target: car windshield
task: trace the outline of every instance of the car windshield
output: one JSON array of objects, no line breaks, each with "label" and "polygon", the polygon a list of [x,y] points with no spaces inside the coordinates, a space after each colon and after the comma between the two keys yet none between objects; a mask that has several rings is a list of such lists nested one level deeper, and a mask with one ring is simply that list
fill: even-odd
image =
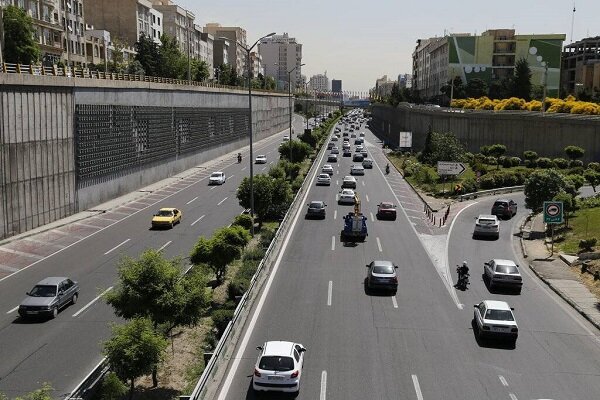
[{"label": "car windshield", "polygon": [[294,363],[292,357],[270,356],[263,356],[260,361],[259,368],[263,370],[278,371],[290,371],[294,369]]},{"label": "car windshield", "polygon": [[162,217],[169,217],[173,215],[173,212],[169,210],[161,210],[155,215]]},{"label": "car windshield", "polygon": [[329,179],[329,175],[325,174],[321,174],[320,173],[319,178],[324,179]]},{"label": "car windshield", "polygon": [[216,178],[220,178],[222,174],[220,173],[213,173],[211,176],[211,177]]},{"label": "car windshield", "polygon": [[500,202],[498,201],[494,203],[494,207],[507,207],[508,204],[505,202]]},{"label": "car windshield", "polygon": [[514,319],[511,311],[507,310],[500,310],[488,309],[485,315],[485,319],[501,321],[514,321]]},{"label": "car windshield", "polygon": [[311,208],[320,208],[322,207],[322,203],[320,202],[311,202],[310,205]]},{"label": "car windshield", "polygon": [[392,274],[394,271],[394,267],[391,265],[374,265],[373,268],[373,273],[382,274]]},{"label": "car windshield", "polygon": [[33,297],[55,297],[57,292],[57,286],[53,285],[37,285],[30,291],[29,295]]},{"label": "car windshield", "polygon": [[380,208],[385,209],[392,209],[393,207],[393,205],[388,203],[382,203],[380,206]]},{"label": "car windshield", "polygon": [[493,219],[488,219],[480,218],[479,220],[479,224],[484,225],[490,225],[495,224],[495,220]]},{"label": "car windshield", "polygon": [[518,272],[518,270],[516,266],[512,265],[496,265],[495,271],[499,273],[508,274],[517,274]]}]

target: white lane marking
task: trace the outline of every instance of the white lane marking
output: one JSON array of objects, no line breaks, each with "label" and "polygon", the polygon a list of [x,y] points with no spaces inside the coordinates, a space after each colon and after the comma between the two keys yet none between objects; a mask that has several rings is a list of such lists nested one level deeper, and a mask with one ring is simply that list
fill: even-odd
[{"label": "white lane marking", "polygon": [[[248,324],[244,335],[241,341],[226,379],[222,386],[221,391],[217,400],[225,400],[227,396],[233,380],[249,341],[252,333],[268,294],[288,245],[297,224],[302,208],[299,207],[291,226],[284,240],[267,282],[265,283],[263,291],[257,304],[252,318]],[[308,188],[312,187],[317,175],[318,169],[315,170],[309,183]],[[310,190],[307,190],[300,204],[306,204]],[[318,162],[319,166],[322,163],[325,153],[324,151]]]},{"label": "white lane marking", "polygon": [[248,168],[246,167],[245,167],[240,170],[243,171],[244,171]]},{"label": "white lane marking", "polygon": [[334,210],[334,220],[337,219],[337,210]]},{"label": "white lane marking", "polygon": [[517,396],[515,394],[511,393],[509,393],[509,398],[510,396],[511,400],[518,400]]},{"label": "white lane marking", "polygon": [[339,180],[336,180],[336,186],[339,185]]},{"label": "white lane marking", "polygon": [[158,253],[159,252],[163,250],[172,243],[172,241],[168,241],[168,242],[163,245],[163,246],[158,249]]},{"label": "white lane marking", "polygon": [[212,188],[208,190],[211,191],[217,188],[217,186],[212,186],[214,187],[210,187]]},{"label": "white lane marking", "polygon": [[321,375],[321,379],[320,396],[319,400],[326,400],[327,382],[327,372],[324,370]]},{"label": "white lane marking", "polygon": [[229,198],[227,197],[225,198],[217,204],[219,206],[223,203]]},{"label": "white lane marking", "polygon": [[337,170],[337,175],[339,175],[339,170]]},{"label": "white lane marking", "polygon": [[332,236],[331,246],[331,250],[334,251],[335,249],[335,236]]},{"label": "white lane marking", "polygon": [[[96,229],[100,229],[101,227],[89,224],[87,224],[79,222],[75,222],[72,224],[76,225],[89,228]],[[144,204],[146,203],[141,203]]]},{"label": "white lane marking", "polygon": [[6,312],[8,313],[5,314],[10,314],[18,310],[19,306],[17,306],[12,309]]},{"label": "white lane marking", "polygon": [[196,197],[186,203],[186,205],[188,205],[192,203],[198,199],[198,197]]},{"label": "white lane marking", "polygon": [[377,237],[376,240],[379,251],[382,252],[382,247],[379,237]]},{"label": "white lane marking", "polygon": [[112,252],[125,244],[130,241],[130,239],[126,239],[126,240],[104,253],[104,255],[107,255],[111,253]]},{"label": "white lane marking", "polygon": [[362,185],[365,186],[365,182],[363,181],[361,181]]},{"label": "white lane marking", "polygon": [[82,308],[72,315],[72,317],[76,317],[86,310],[104,295],[113,289],[113,286],[112,286],[108,288],[95,298],[87,304]]},{"label": "white lane marking", "polygon": [[413,373],[412,378],[414,387],[417,397],[418,400],[423,400],[423,397],[419,383],[417,375],[414,375]]},{"label": "white lane marking", "polygon": [[368,195],[365,195],[367,202],[370,202],[369,197]]},{"label": "white lane marking", "polygon": [[393,307],[397,309],[398,308],[398,304],[397,301],[396,296],[392,296],[392,299]]},{"label": "white lane marking", "polygon": [[235,175],[230,175],[232,176],[227,177],[227,179],[231,179],[235,177]]},{"label": "white lane marking", "polygon": [[194,221],[191,225],[192,226],[193,226],[203,219],[205,216],[206,215],[202,215],[201,217]]},{"label": "white lane marking", "polygon": [[507,381],[506,380],[504,376],[500,375],[499,374],[499,379],[501,382],[503,386],[507,387],[509,386]]},{"label": "white lane marking", "polygon": [[374,222],[375,221],[373,213],[371,211],[370,215],[371,221]]},{"label": "white lane marking", "polygon": [[261,169],[263,172],[267,167],[266,166]]},{"label": "white lane marking", "polygon": [[332,281],[329,281],[328,286],[328,290],[327,305],[330,306],[331,306],[332,300]]}]

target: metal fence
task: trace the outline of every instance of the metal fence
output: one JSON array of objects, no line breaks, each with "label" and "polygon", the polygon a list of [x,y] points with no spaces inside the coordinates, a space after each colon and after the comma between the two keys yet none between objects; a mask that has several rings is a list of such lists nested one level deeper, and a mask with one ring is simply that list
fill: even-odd
[{"label": "metal fence", "polygon": [[524,186],[520,186],[506,187],[480,191],[466,194],[460,196],[459,198],[461,202],[465,200],[474,199],[480,196],[493,195],[507,193],[518,192],[524,190]]}]

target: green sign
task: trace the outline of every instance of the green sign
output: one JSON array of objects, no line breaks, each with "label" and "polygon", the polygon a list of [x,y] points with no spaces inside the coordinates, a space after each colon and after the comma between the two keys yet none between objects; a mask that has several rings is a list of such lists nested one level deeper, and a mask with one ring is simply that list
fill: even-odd
[{"label": "green sign", "polygon": [[543,203],[544,219],[544,223],[550,224],[554,224],[563,223],[563,203],[559,201],[546,201]]}]

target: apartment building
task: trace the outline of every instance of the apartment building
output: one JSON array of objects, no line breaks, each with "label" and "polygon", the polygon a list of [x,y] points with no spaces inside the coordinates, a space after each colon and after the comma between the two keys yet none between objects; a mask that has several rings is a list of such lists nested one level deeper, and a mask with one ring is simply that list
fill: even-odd
[{"label": "apartment building", "polygon": [[259,75],[263,75],[264,77],[264,73],[263,60],[261,54],[258,52],[251,52],[250,55],[251,64],[252,68],[252,77],[258,77]]},{"label": "apartment building", "polygon": [[[247,44],[247,38],[245,29],[238,27],[230,27],[222,26],[218,23],[207,23],[203,30],[203,32],[213,35],[215,41],[218,40],[227,39],[228,43],[226,47],[228,52],[227,58],[228,60],[228,64],[234,67],[238,75],[245,75],[245,69],[247,53],[244,48]],[[223,57],[215,57],[215,68],[222,64],[217,63],[217,60]],[[221,46],[219,47],[223,48],[226,46]]]},{"label": "apartment building", "polygon": [[600,93],[600,36],[596,36],[583,39],[565,46],[562,55],[561,88],[564,94],[575,94],[584,91],[590,94],[595,94]]},{"label": "apartment building", "polygon": [[275,35],[268,38],[262,39],[258,45],[259,51],[263,59],[263,64],[266,77],[267,76],[273,77],[280,87],[285,87],[288,83],[288,71],[296,68],[291,75],[291,79],[293,87],[298,87],[302,86],[301,82],[302,46],[295,38],[289,37],[288,32],[281,35]]},{"label": "apartment building", "polygon": [[560,75],[562,43],[565,39],[565,34],[546,34],[516,35],[514,29],[496,29],[483,32],[480,36],[466,34],[453,34],[443,37],[418,40],[413,56],[413,88],[424,100],[440,96],[440,88],[452,78],[460,77],[465,84],[475,78],[481,79],[489,85],[493,82],[514,74],[515,63],[522,58],[526,59],[532,72],[532,83],[536,85],[546,84],[549,96],[557,96],[560,82]]},{"label": "apartment building", "polygon": [[117,38],[132,46],[136,43],[142,34],[153,39],[156,43],[160,43],[160,38],[163,30],[162,26],[163,20],[162,12],[154,9],[151,1],[147,0],[84,0],[86,8],[86,22],[96,29],[110,31],[113,38]]},{"label": "apartment building", "polygon": [[331,81],[332,87],[332,92],[338,93],[342,92],[342,80],[335,80],[335,79]]},{"label": "apartment building", "polygon": [[323,74],[318,74],[314,75],[310,78],[309,85],[312,90],[320,92],[324,92],[329,91],[329,80],[326,74],[327,73]]},{"label": "apartment building", "polygon": [[68,65],[83,66],[87,64],[85,35],[86,25],[85,21],[84,4],[82,0],[59,0],[60,5],[59,9],[59,13],[65,33],[65,38],[62,44],[67,54],[62,56]]},{"label": "apartment building", "polygon": [[384,98],[390,96],[394,85],[397,84],[397,81],[390,80],[386,74],[383,77],[376,80],[376,84],[374,90],[375,95],[380,98]]},{"label": "apartment building", "polygon": [[192,55],[194,46],[193,41],[194,41],[195,15],[191,12],[179,6],[170,0],[152,0],[152,7],[157,11],[162,13],[163,18],[162,20],[163,32],[176,39],[183,54],[188,54]]}]

